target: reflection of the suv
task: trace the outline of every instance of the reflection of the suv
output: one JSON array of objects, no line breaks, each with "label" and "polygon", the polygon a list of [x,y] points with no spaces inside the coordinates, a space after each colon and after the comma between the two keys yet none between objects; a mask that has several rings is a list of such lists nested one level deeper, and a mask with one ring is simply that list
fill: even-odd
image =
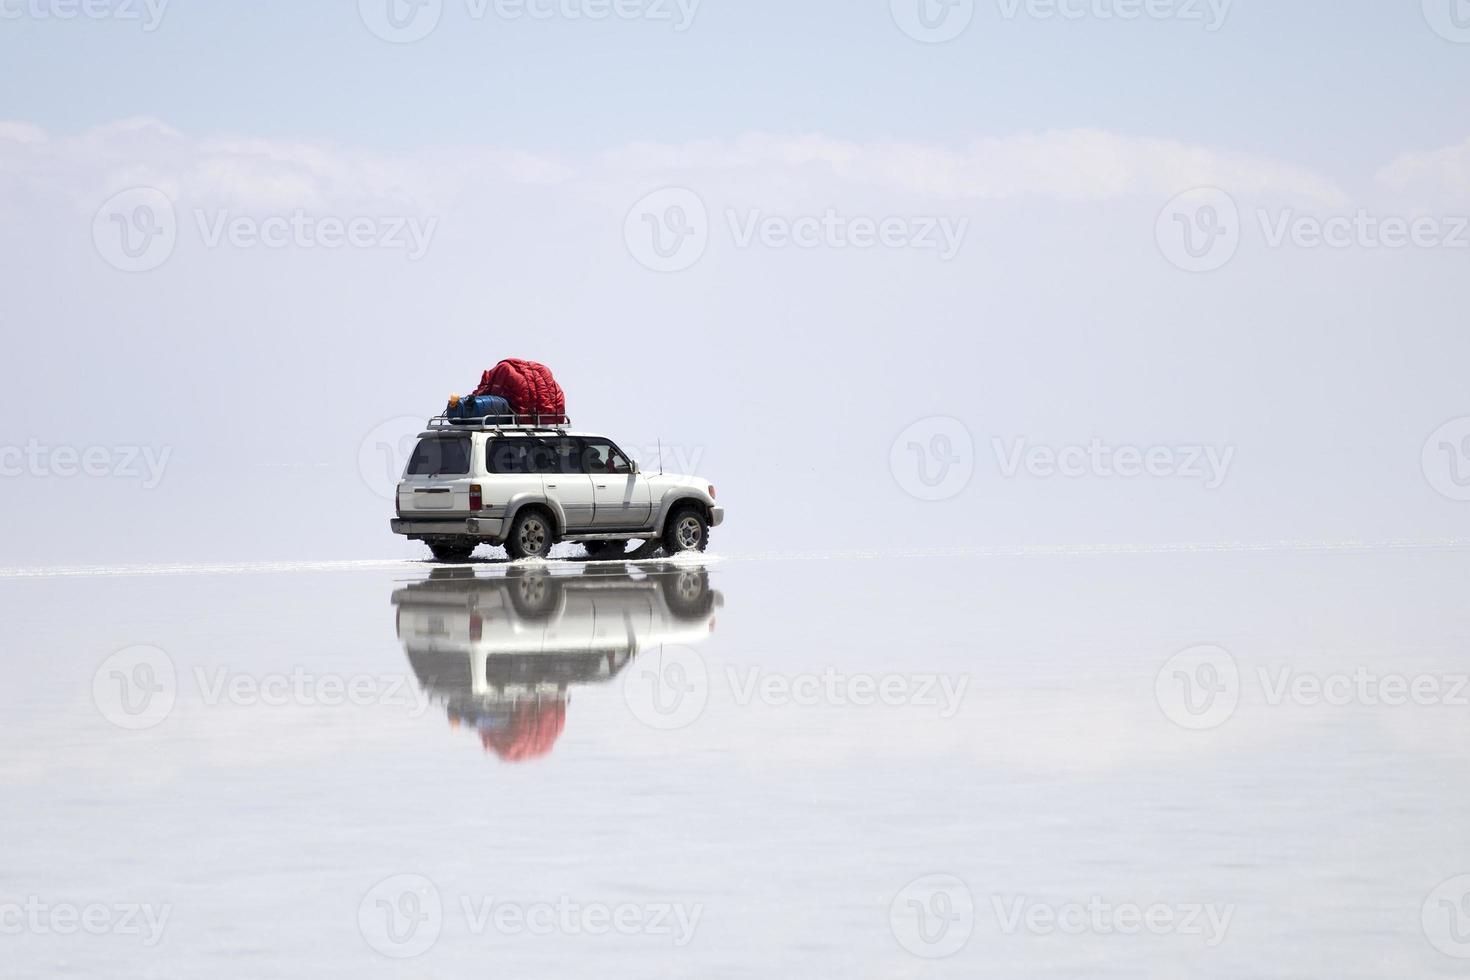
[{"label": "reflection of the suv", "polygon": [[396,630],[419,682],[431,698],[444,704],[452,724],[474,727],[486,749],[511,762],[548,754],[564,727],[568,691],[571,685],[605,683],[620,673],[640,650],[667,643],[690,644],[703,640],[715,627],[714,611],[724,603],[720,593],[710,587],[706,569],[680,564],[595,563],[577,567],[573,574],[559,574],[560,569],[507,568],[504,574],[475,575],[473,568],[437,569],[428,578],[395,591]]}]

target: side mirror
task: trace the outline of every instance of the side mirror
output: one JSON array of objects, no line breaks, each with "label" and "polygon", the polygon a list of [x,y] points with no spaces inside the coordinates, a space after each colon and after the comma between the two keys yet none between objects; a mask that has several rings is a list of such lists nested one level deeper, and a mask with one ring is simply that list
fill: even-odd
[{"label": "side mirror", "polygon": [[641,468],[640,464],[636,461],[631,461],[631,472],[633,475],[637,475],[641,473]]}]

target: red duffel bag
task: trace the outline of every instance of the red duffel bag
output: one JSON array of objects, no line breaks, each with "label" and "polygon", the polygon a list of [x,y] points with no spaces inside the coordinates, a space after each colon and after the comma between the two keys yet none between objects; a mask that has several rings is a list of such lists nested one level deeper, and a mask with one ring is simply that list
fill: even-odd
[{"label": "red duffel bag", "polygon": [[510,404],[514,413],[519,416],[540,416],[543,423],[565,418],[565,394],[548,367],[536,362],[517,359],[503,360],[490,370],[483,373],[480,385],[474,390],[473,395],[491,395],[505,398]]}]

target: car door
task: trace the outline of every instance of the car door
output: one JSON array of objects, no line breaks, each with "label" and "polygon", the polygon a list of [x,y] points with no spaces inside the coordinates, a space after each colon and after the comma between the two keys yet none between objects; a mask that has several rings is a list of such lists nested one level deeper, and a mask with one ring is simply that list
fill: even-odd
[{"label": "car door", "polygon": [[587,531],[593,527],[595,499],[592,478],[583,472],[578,462],[581,441],[573,437],[559,436],[540,438],[541,452],[533,451],[533,458],[543,477],[543,485],[547,496],[560,504],[565,515],[567,532]]},{"label": "car door", "polygon": [[645,527],[651,519],[651,494],[647,481],[635,472],[631,460],[609,440],[601,438],[584,438],[580,460],[592,482],[595,501],[594,525],[598,530]]},{"label": "car door", "polygon": [[533,449],[538,447],[536,441],[526,437],[497,437],[486,440],[483,488],[483,517],[504,520],[510,500],[517,495],[529,493],[540,499],[544,494],[543,477],[533,464]]}]

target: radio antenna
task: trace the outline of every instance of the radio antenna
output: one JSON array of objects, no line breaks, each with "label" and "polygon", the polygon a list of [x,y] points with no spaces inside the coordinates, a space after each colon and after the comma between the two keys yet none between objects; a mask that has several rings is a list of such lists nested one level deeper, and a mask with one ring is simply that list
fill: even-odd
[{"label": "radio antenna", "polygon": [[659,472],[659,476],[663,476],[663,458],[661,442],[661,436],[658,440]]}]

